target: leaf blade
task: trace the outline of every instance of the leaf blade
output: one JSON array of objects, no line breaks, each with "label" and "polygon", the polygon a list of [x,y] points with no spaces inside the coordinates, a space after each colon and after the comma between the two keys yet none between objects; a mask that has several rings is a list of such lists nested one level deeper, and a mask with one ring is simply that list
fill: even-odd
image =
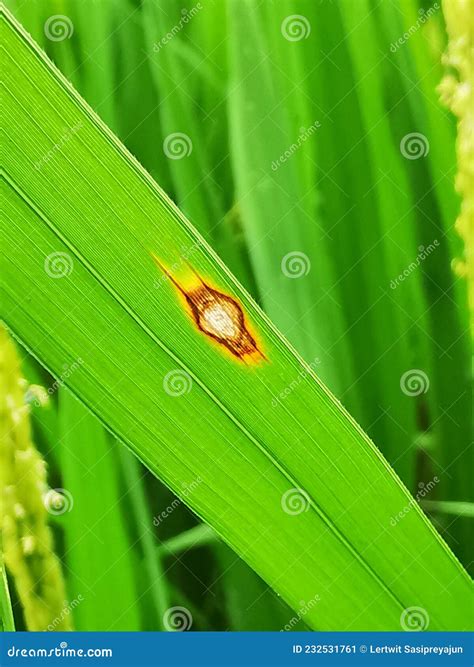
[{"label": "leaf blade", "polygon": [[[390,517],[412,501],[404,488],[362,431],[303,363],[174,206],[97,119],[8,19],[1,27],[19,65],[7,59],[7,71],[15,92],[7,95],[7,124],[11,151],[7,159],[6,213],[10,231],[5,236],[6,313],[9,326],[57,377],[63,365],[81,356],[86,362],[67,380],[72,391],[100,416],[101,420],[206,521],[293,606],[321,591],[321,603],[304,617],[310,626],[325,629],[396,629],[403,606],[409,606],[415,591],[417,602],[429,610],[433,628],[465,627],[464,602],[469,592],[467,576],[415,506],[391,532]],[[258,334],[269,362],[247,368],[226,356],[197,331],[168,282],[153,289],[157,275],[148,250],[158,251],[168,265],[176,261],[180,247],[193,248],[192,263],[212,284],[239,300]],[[176,398],[161,390],[164,377],[177,369],[192,379],[192,392]],[[44,270],[45,259],[57,251],[72,257],[73,273],[54,281]],[[282,497],[292,487],[306,490],[309,510],[295,516],[282,511]],[[60,139],[62,131],[80,122],[84,125],[37,170],[34,166]],[[429,558],[434,572],[428,574],[418,560],[421,552]],[[400,581],[399,571],[409,557],[409,575]],[[194,487],[190,494],[180,486],[183,480]],[[390,562],[383,556],[384,551],[395,554]],[[454,602],[444,589],[449,582]],[[432,576],[440,586],[432,591]],[[30,303],[21,302],[28,290]],[[184,274],[183,261],[177,268]]]}]

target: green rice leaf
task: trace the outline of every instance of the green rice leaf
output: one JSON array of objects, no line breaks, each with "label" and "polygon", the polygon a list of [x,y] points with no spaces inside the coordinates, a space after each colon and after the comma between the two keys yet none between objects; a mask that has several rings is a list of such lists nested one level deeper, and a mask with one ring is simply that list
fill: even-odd
[{"label": "green rice leaf", "polygon": [[[4,160],[1,275],[4,319],[15,336],[59,379],[100,418],[101,422],[196,512],[297,611],[305,602],[305,621],[309,627],[327,630],[397,630],[413,606],[425,609],[430,630],[467,629],[471,591],[469,578],[371,441],[270,322],[202,238],[6,12],[1,21],[5,124],[8,150]],[[264,356],[243,361],[197,329],[184,298],[153,262],[152,251],[186,289],[201,285],[187,262],[218,292],[238,302]]]},{"label": "green rice leaf", "polygon": [[8,584],[5,568],[3,561],[3,554],[0,552],[0,631],[14,631],[15,627],[12,609]]},{"label": "green rice leaf", "polygon": [[92,628],[103,631],[140,630],[138,611],[136,604],[135,565],[125,526],[125,515],[120,493],[117,454],[113,441],[98,420],[69,392],[63,390],[60,396],[59,407],[61,472],[66,496],[65,511],[58,518],[64,531],[65,559],[67,564],[69,601],[78,600],[74,610],[74,620],[76,629]]}]

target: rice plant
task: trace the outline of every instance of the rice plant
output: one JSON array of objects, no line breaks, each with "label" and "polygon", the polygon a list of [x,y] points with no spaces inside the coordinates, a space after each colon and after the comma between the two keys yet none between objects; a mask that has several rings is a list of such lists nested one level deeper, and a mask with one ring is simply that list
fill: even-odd
[{"label": "rice plant", "polygon": [[[442,8],[413,0],[279,0],[204,0],[184,9],[178,0],[29,0],[9,1],[2,11],[5,147],[3,156],[2,279],[2,458],[8,475],[1,477],[3,554],[0,606],[4,628],[62,630],[331,630],[468,629],[471,597],[469,534],[473,530],[469,300],[471,258],[460,236],[469,237],[469,199],[465,182],[472,165],[472,140],[465,131],[470,106],[455,103],[465,77],[473,76],[455,47],[469,26],[461,2],[453,1],[447,14],[449,45]],[[40,489],[37,511],[50,520],[40,534],[25,521],[24,481]],[[18,467],[25,435],[40,474],[26,477]],[[38,556],[54,534],[48,568]],[[21,500],[7,503],[12,487]],[[48,614],[29,613],[32,603]],[[55,584],[43,586],[53,570]],[[447,71],[447,58],[460,67]]]}]

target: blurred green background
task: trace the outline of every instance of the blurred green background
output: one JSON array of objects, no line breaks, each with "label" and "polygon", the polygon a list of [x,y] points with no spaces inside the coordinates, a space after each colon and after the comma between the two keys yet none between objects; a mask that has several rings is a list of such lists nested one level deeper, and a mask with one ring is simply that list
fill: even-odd
[{"label": "blurred green background", "polygon": [[[445,501],[472,501],[469,478],[472,462],[468,448],[471,438],[470,341],[465,281],[454,274],[451,261],[462,254],[462,244],[453,227],[460,205],[454,190],[456,122],[440,103],[437,88],[444,74],[440,58],[447,45],[441,4],[408,0],[190,0],[9,0],[7,6],[95,110],[204,235],[289,340],[374,440],[465,566],[470,567],[469,540],[472,519],[446,510]],[[32,408],[35,441],[47,461],[49,486],[66,490],[74,501],[51,519],[64,573],[71,615],[76,630],[167,630],[166,610],[179,605],[190,611],[197,630],[271,630],[304,628],[304,611],[295,615],[256,574],[119,445],[63,387],[51,392],[50,406]],[[29,382],[52,388],[55,381],[22,351],[23,370]],[[13,584],[14,615],[18,629],[25,627]]]}]

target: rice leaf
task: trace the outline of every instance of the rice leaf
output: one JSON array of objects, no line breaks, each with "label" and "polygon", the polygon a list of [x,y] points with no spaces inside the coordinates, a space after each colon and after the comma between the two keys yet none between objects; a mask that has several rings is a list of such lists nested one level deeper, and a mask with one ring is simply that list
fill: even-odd
[{"label": "rice leaf", "polygon": [[[8,13],[3,13],[1,26],[6,90],[4,112],[9,151],[5,158],[2,277],[4,292],[3,309],[8,327],[56,377],[79,358],[83,360],[64,383],[155,473],[197,513],[296,610],[304,599],[321,598],[304,617],[309,627],[324,629],[397,629],[407,609],[414,605],[426,609],[432,630],[467,628],[471,590],[469,578],[370,440],[270,322],[195,230],[24,33]],[[175,286],[163,276],[150,255],[152,251],[188,291],[201,284],[182,256],[181,248],[187,248],[186,259],[211,287],[238,302],[264,356],[245,363],[198,330]]]}]

